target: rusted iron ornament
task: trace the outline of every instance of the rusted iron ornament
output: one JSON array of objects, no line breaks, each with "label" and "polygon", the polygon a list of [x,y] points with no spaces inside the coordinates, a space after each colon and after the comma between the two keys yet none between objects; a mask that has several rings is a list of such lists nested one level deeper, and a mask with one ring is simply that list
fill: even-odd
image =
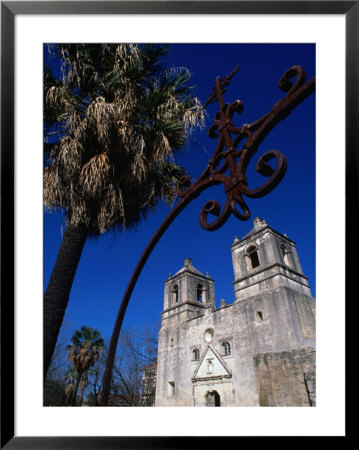
[{"label": "rusted iron ornament", "polygon": [[[192,183],[190,177],[184,176],[180,179],[177,188],[177,194],[181,199],[173,208],[151,239],[138,262],[125,291],[115,323],[110,343],[102,385],[101,402],[103,406],[107,406],[117,345],[122,324],[129,300],[139,276],[153,249],[168,227],[185,207],[203,191],[212,186],[223,183],[226,199],[223,209],[216,200],[209,200],[203,207],[200,213],[200,226],[207,230],[214,231],[221,227],[232,214],[242,221],[249,219],[250,211],[242,196],[250,198],[260,198],[271,192],[281,181],[286,171],[287,163],[285,156],[277,150],[269,150],[258,159],[256,166],[256,172],[269,179],[256,189],[249,189],[246,174],[247,168],[252,157],[256,152],[260,144],[268,134],[279,122],[287,117],[294,108],[315,91],[315,77],[306,82],[306,74],[302,67],[294,66],[287,70],[278,83],[279,88],[287,93],[285,97],[277,102],[269,112],[251,124],[246,124],[240,127],[235,127],[233,123],[233,117],[235,113],[241,113],[243,109],[243,104],[239,99],[231,103],[224,103],[223,95],[231,79],[240,66],[237,66],[229,75],[222,79],[217,77],[215,86],[212,93],[203,108],[207,107],[211,103],[218,101],[219,109],[214,118],[214,122],[208,130],[208,136],[214,139],[218,138],[218,143],[214,152],[205,169],[196,181]],[[276,160],[274,169],[269,163],[272,159]],[[208,222],[208,215],[216,217],[212,222]],[[237,150],[240,143],[242,148]]]},{"label": "rusted iron ornament", "polygon": [[[226,196],[226,201],[222,211],[219,203],[214,200],[208,201],[201,210],[200,217],[200,224],[204,229],[212,231],[221,227],[232,213],[240,220],[247,220],[250,216],[250,211],[242,197],[257,198],[265,196],[277,186],[285,174],[287,164],[285,156],[276,150],[269,150],[259,158],[256,167],[256,171],[265,177],[269,178],[262,186],[252,189],[248,187],[246,172],[249,163],[261,142],[277,123],[287,117],[291,110],[307,97],[315,91],[315,77],[305,84],[306,74],[300,66],[293,66],[282,77],[279,82],[279,89],[289,92],[284,98],[276,103],[271,111],[250,125],[246,124],[239,128],[234,126],[233,117],[235,113],[242,113],[243,105],[239,99],[230,104],[223,101],[223,94],[231,79],[239,67],[236,67],[232,73],[223,79],[217,78],[215,87],[204,107],[215,101],[219,102],[219,110],[215,116],[214,122],[208,131],[208,136],[214,139],[219,137],[217,146],[205,170],[193,185],[188,176],[181,177],[178,188],[178,194],[181,198],[196,196],[204,190],[211,186],[223,183]],[[274,170],[268,163],[271,159],[276,159],[276,166]],[[213,222],[208,223],[208,214],[218,217]],[[237,150],[239,143],[243,143],[241,149]],[[290,81],[295,75],[296,79],[294,83]],[[230,175],[225,175],[228,169]]]}]

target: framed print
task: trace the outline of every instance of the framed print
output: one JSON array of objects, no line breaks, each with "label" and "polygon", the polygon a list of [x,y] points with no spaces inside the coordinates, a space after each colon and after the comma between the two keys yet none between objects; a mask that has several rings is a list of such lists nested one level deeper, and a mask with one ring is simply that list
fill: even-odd
[{"label": "framed print", "polygon": [[[354,220],[346,220],[357,200],[358,99],[358,2],[152,1],[1,2],[1,422],[1,446],[5,448],[196,448],[218,439],[263,436],[347,436],[345,413],[345,294],[354,270],[344,246],[354,231]],[[162,326],[158,343],[163,352],[163,366],[157,361],[157,407],[150,410],[134,400],[133,408],[96,407],[66,408],[44,401],[42,368],[43,342],[43,297],[66,226],[61,214],[43,218],[44,193],[42,172],[52,164],[43,155],[44,123],[43,94],[44,60],[55,74],[65,68],[50,60],[51,48],[61,42],[70,47],[76,43],[132,45],[167,44],[173,67],[166,86],[179,74],[178,84],[187,76],[186,65],[195,72],[198,96],[209,117],[204,132],[219,142],[216,152],[197,133],[190,142],[191,150],[180,153],[179,165],[191,169],[201,183],[197,192],[203,194],[205,179],[213,189],[224,183],[226,199],[221,203],[203,198],[185,206],[190,213],[168,229],[168,237],[160,245],[158,237],[144,260],[150,259],[136,288],[130,291],[134,299],[127,311],[129,327],[155,315],[174,322],[183,314],[198,325],[198,335],[185,342],[176,327]],[[116,235],[91,241],[82,257],[90,262],[79,267],[73,287],[79,302],[65,311],[72,334],[83,326],[112,330],[122,294],[139,260],[139,275],[144,266],[140,257],[151,237],[166,221],[170,210],[164,205],[144,222],[133,219],[131,236],[118,227]],[[274,129],[273,145],[270,137],[256,172],[270,179],[261,190],[246,188],[249,144],[239,152],[236,147],[243,139],[251,140],[263,123],[267,124],[259,143]],[[273,362],[280,354],[268,349],[276,339],[281,342],[281,363],[295,379],[304,351],[317,363],[317,392],[312,367],[304,364],[299,374],[303,397],[292,404]],[[171,347],[188,349],[177,356],[176,365],[188,364],[190,400],[173,401],[177,393],[176,369],[160,369],[171,366]],[[244,391],[254,379],[235,358],[247,345],[246,334],[259,348],[254,355],[257,397]],[[305,308],[284,298],[282,303],[270,297],[279,286],[272,281],[277,266],[287,291],[306,298]],[[242,315],[238,327],[226,315],[231,310],[230,297],[217,280],[218,265],[229,276],[228,282]],[[109,202],[92,229],[92,235],[101,234],[111,207]],[[114,113],[94,86],[96,112],[105,107],[107,116]],[[317,339],[313,338],[312,308],[310,286],[317,305]],[[179,194],[185,199],[188,186],[195,186],[194,179],[181,178]],[[233,167],[233,158],[241,159],[243,169],[231,172],[231,181],[223,175]],[[243,113],[243,124],[239,132],[231,122],[233,113]],[[108,137],[100,113],[96,128],[105,142]],[[230,142],[223,137],[228,127],[239,136]],[[277,330],[264,332],[272,313]],[[130,132],[123,127],[121,146],[130,141]],[[243,312],[247,293],[256,302]],[[253,229],[240,221],[248,218],[252,210]],[[173,146],[166,137],[162,139],[169,155]],[[141,163],[131,170],[140,180]],[[273,247],[261,249],[270,234]],[[113,401],[126,402],[125,396],[113,394]],[[240,194],[235,198],[236,191],[248,194],[248,207]],[[199,235],[198,215],[202,229],[215,232]],[[109,156],[101,153],[103,172]],[[278,87],[289,94],[279,93],[276,83],[288,68]],[[279,140],[288,122],[287,140]],[[131,208],[123,205],[123,217],[128,217]],[[96,187],[93,180],[87,184],[87,193]],[[297,324],[285,335],[286,323]],[[144,152],[137,138],[130,142]],[[300,351],[291,343],[301,338]],[[217,311],[216,316],[206,317],[207,310]],[[217,308],[214,299],[214,279],[216,279]],[[150,122],[146,122],[147,137],[151,134]],[[185,226],[196,217],[190,232]],[[161,148],[157,137],[150,145]],[[75,372],[79,393],[81,377]],[[196,301],[185,300],[191,291]],[[97,393],[95,385],[93,398],[97,407]],[[101,331],[106,342],[112,336]],[[80,187],[70,192],[77,198]],[[141,367],[147,367],[142,353]],[[231,406],[215,409],[204,406]],[[56,129],[48,127],[49,137]],[[298,238],[289,234],[295,228]],[[288,80],[297,77],[295,86]],[[194,115],[195,105],[187,112]],[[52,136],[45,144],[54,144]],[[119,169],[115,159],[113,172]],[[217,167],[223,158],[223,170]],[[269,111],[262,111],[268,101]]]}]

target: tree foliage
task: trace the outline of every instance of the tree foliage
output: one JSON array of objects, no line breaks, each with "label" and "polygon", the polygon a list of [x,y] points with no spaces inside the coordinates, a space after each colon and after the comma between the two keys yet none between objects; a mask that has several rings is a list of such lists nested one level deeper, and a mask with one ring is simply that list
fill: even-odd
[{"label": "tree foliage", "polygon": [[[82,326],[80,330],[76,330],[71,340],[71,344],[67,345],[68,354],[68,358],[72,363],[71,379],[67,385],[67,396],[69,404],[73,404],[76,399],[78,389],[80,386],[81,392],[81,401],[83,396],[83,392],[88,383],[88,372],[98,359],[104,347],[104,341],[101,337],[99,331],[90,327]],[[74,390],[72,387],[74,384]]]},{"label": "tree foliage", "polygon": [[[101,384],[106,361],[108,345],[101,338],[98,331],[88,327],[83,327],[73,333],[70,344],[64,345],[62,338],[57,344],[53,363],[50,367],[49,374],[46,380],[44,392],[44,406],[99,406],[99,395],[102,388]],[[148,326],[142,325],[135,329],[126,329],[122,330],[115,362],[114,374],[111,389],[111,406],[153,406],[155,395],[155,384],[144,382],[143,376],[148,367],[156,367],[158,336],[159,325]],[[86,356],[89,341],[99,349],[93,351],[92,355]]]},{"label": "tree foliage", "polygon": [[155,384],[151,385],[151,390],[146,389],[143,376],[149,366],[156,363],[157,359],[158,335],[158,326],[144,326],[136,330],[126,329],[121,332],[119,343],[119,350],[116,355],[112,380],[110,399],[109,404],[120,404],[126,406],[149,406],[154,404],[155,390]]},{"label": "tree foliage", "polygon": [[171,203],[175,198],[175,185],[185,171],[174,162],[174,152],[184,147],[192,129],[203,122],[203,111],[189,84],[190,74],[186,68],[164,68],[164,60],[167,50],[165,46],[128,44],[56,44],[47,46],[57,62],[62,60],[62,76],[57,76],[50,66],[44,69],[44,205],[47,210],[62,210],[65,214],[67,224],[62,243],[44,297],[44,379],[48,371],[67,306],[72,285],[85,242],[88,236],[98,236],[106,231],[127,228],[139,222],[162,199]]},{"label": "tree foliage", "polygon": [[125,44],[63,44],[50,47],[52,53],[63,61],[62,68],[63,78],[59,81],[47,66],[44,75],[44,107],[45,139],[44,202],[47,209],[63,209],[70,224],[86,226],[90,235],[96,236],[108,230],[126,227],[136,224],[161,198],[171,203],[175,197],[175,185],[184,170],[174,162],[174,152],[184,147],[193,128],[203,123],[203,111],[189,84],[190,74],[186,68],[164,68],[163,63],[167,50],[165,46]]}]

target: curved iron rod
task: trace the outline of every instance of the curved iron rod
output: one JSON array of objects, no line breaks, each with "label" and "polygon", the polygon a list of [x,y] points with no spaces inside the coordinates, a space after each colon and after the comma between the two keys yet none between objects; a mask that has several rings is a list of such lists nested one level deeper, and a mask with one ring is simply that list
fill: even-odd
[{"label": "curved iron rod", "polygon": [[133,272],[122,299],[113,330],[106,362],[105,371],[103,377],[101,398],[100,402],[102,406],[107,406],[108,404],[112,374],[117,346],[122,324],[129,301],[135,286],[145,264],[153,249],[169,226],[182,211],[197,195],[192,195],[188,192],[189,195],[184,196],[171,211],[154,234],[142,254]]}]

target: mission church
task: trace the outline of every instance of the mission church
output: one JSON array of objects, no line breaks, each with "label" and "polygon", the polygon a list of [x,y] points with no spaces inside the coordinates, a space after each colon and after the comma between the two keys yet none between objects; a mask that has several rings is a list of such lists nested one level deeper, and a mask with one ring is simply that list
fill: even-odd
[{"label": "mission church", "polygon": [[234,273],[234,287],[235,301],[227,305],[223,299],[217,309],[215,301],[214,279],[196,269],[189,258],[184,261],[184,265],[174,276],[170,275],[164,286],[164,307],[158,345],[155,406],[315,406],[315,301],[311,294],[307,277],[303,275],[295,244],[290,238],[272,229],[263,219],[255,218],[253,229],[242,239],[235,238],[231,248]]}]

